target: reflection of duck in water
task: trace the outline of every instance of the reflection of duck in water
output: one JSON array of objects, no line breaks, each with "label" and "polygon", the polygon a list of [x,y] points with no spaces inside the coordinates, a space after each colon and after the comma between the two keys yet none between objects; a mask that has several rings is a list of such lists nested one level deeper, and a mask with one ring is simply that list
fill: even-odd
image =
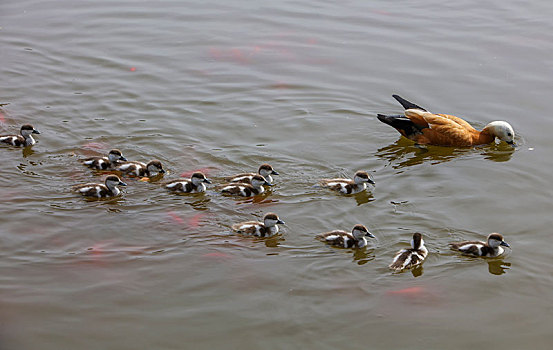
[{"label": "reflection of duck in water", "polygon": [[492,143],[497,138],[510,144],[514,144],[514,131],[510,124],[504,121],[494,121],[490,123],[480,131],[473,128],[469,123],[462,119],[451,115],[430,113],[423,108],[404,99],[397,95],[392,95],[405,109],[404,115],[389,115],[377,114],[380,121],[393,127],[403,136],[419,144],[424,144],[442,146],[452,146],[465,147]]}]

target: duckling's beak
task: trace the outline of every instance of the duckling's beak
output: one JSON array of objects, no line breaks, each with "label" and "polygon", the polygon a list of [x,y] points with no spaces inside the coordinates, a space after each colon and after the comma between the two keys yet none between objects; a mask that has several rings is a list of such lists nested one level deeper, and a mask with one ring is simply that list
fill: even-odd
[{"label": "duckling's beak", "polygon": [[279,175],[279,173],[273,170],[271,173],[273,175]]},{"label": "duckling's beak", "polygon": [[279,219],[278,221],[277,219],[277,224],[282,224],[283,225],[286,223],[284,221]]},{"label": "duckling's beak", "polygon": [[269,186],[274,186],[274,185],[266,181],[265,181],[264,185]]},{"label": "duckling's beak", "polygon": [[375,185],[375,181],[370,178],[368,180],[369,184],[371,184]]},{"label": "duckling's beak", "polygon": [[120,181],[118,185],[123,186],[127,186],[127,184],[121,181]]},{"label": "duckling's beak", "polygon": [[516,146],[515,141],[514,143],[514,139],[513,141],[506,141],[506,143],[512,146]]},{"label": "duckling's beak", "polygon": [[36,134],[40,134],[40,131],[36,129],[35,130],[34,128],[32,133]]},{"label": "duckling's beak", "polygon": [[163,169],[162,169],[158,172],[160,173],[164,173],[167,172]]},{"label": "duckling's beak", "polygon": [[503,241],[500,243],[500,247],[501,246],[509,247],[510,249],[510,245],[507,243]]},{"label": "duckling's beak", "polygon": [[376,238],[371,232],[367,232],[365,236],[368,237],[372,238]]},{"label": "duckling's beak", "polygon": [[121,156],[119,160],[123,161],[127,161],[127,159],[125,157]]},{"label": "duckling's beak", "polygon": [[202,181],[209,184],[213,183],[208,179],[206,178]]}]

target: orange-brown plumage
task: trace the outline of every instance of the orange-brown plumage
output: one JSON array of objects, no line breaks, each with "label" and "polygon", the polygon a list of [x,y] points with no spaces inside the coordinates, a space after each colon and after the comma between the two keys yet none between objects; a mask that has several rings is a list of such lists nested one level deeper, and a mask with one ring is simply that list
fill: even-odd
[{"label": "orange-brown plumage", "polygon": [[514,132],[511,126],[507,122],[501,121],[496,121],[488,124],[482,131],[478,131],[463,119],[451,115],[443,114],[434,114],[396,95],[392,95],[405,107],[404,115],[398,115],[390,116],[379,114],[378,119],[383,122],[392,126],[403,136],[410,139],[419,144],[424,144],[444,146],[457,146],[462,147],[492,143],[496,137],[508,143],[512,144],[514,139]]}]

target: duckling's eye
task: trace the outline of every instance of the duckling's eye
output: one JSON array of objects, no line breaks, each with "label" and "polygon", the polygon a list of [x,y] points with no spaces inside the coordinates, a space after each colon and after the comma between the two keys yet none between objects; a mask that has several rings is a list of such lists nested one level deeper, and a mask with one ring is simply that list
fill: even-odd
[{"label": "duckling's eye", "polygon": [[510,138],[512,135],[509,131],[507,134]]}]

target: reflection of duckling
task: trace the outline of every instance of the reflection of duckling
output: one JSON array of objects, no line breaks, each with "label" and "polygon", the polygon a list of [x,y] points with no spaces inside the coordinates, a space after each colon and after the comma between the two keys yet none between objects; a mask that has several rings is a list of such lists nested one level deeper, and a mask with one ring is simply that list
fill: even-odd
[{"label": "reflection of duckling", "polygon": [[107,157],[93,157],[87,158],[83,160],[83,164],[91,168],[99,170],[104,170],[109,169],[117,165],[118,161],[127,161],[127,159],[123,156],[121,151],[117,149],[114,149],[109,152]]},{"label": "reflection of duckling", "polygon": [[146,164],[141,162],[133,161],[125,162],[116,167],[115,170],[123,173],[124,174],[136,176],[141,177],[151,177],[155,173],[165,173],[161,163],[159,160],[152,160]]},{"label": "reflection of duckling", "polygon": [[30,124],[26,124],[21,127],[20,131],[20,135],[0,135],[0,142],[8,144],[14,146],[27,146],[34,145],[36,142],[32,136],[32,134],[39,134],[41,133]]},{"label": "reflection of duckling", "polygon": [[[271,165],[267,164],[262,164],[259,168],[257,173],[265,178],[269,183],[273,184],[273,179],[270,175],[279,175],[279,173],[274,170]],[[246,183],[251,184],[251,180],[256,173],[241,173],[243,174],[238,174],[225,178],[225,181],[232,182]]]},{"label": "reflection of duckling", "polygon": [[351,179],[340,178],[328,179],[323,179],[319,182],[321,186],[325,187],[338,192],[345,194],[352,194],[360,192],[367,188],[367,183],[375,184],[371,177],[367,172],[363,171],[357,171],[354,176],[353,180]]},{"label": "reflection of duckling", "polygon": [[453,249],[469,255],[487,257],[496,257],[503,254],[504,250],[501,246],[510,247],[510,245],[504,241],[502,235],[498,233],[493,233],[488,236],[487,242],[475,241],[470,241],[456,242],[450,243],[450,247]]},{"label": "reflection of duckling", "polygon": [[204,174],[200,172],[192,173],[190,180],[186,179],[173,180],[165,184],[165,188],[169,190],[174,192],[187,193],[194,193],[205,192],[206,188],[205,183],[211,184],[210,180],[206,178]]},{"label": "reflection of duckling", "polygon": [[491,143],[497,138],[510,144],[514,144],[514,138],[515,134],[511,125],[504,121],[494,121],[488,124],[482,131],[478,131],[472,127],[469,123],[462,119],[451,115],[430,113],[423,108],[408,101],[397,95],[392,95],[405,109],[404,115],[389,115],[377,114],[380,121],[393,127],[403,136],[419,144],[426,144],[442,146],[471,146]]},{"label": "reflection of duckling", "polygon": [[261,237],[269,237],[274,235],[278,233],[279,229],[278,224],[285,224],[285,222],[279,219],[277,215],[273,213],[267,213],[264,217],[263,222],[253,221],[242,222],[237,224],[232,225],[232,228],[235,232],[243,234],[256,236]]},{"label": "reflection of duckling", "polygon": [[91,197],[95,197],[99,198],[106,197],[118,196],[120,194],[120,190],[118,189],[117,185],[126,186],[126,184],[120,180],[118,176],[114,175],[110,175],[105,178],[105,184],[91,183],[84,184],[75,186],[74,191],[84,196]]},{"label": "reflection of duckling", "polygon": [[368,230],[364,225],[359,224],[354,226],[351,233],[344,231],[340,230],[336,230],[320,234],[316,236],[316,238],[329,244],[340,247],[347,248],[361,248],[367,246],[367,241],[365,237],[375,238],[375,236],[371,233]]},{"label": "reflection of duckling", "polygon": [[241,196],[245,197],[249,197],[263,193],[265,190],[263,185],[272,186],[270,183],[266,181],[264,177],[260,175],[254,175],[251,180],[251,184],[241,183],[230,183],[222,186],[221,191],[226,194]]},{"label": "reflection of duckling", "polygon": [[420,233],[414,233],[411,242],[411,249],[404,249],[399,251],[394,258],[392,263],[388,266],[392,269],[396,271],[400,271],[404,269],[408,269],[416,266],[422,263],[426,257],[428,253],[427,249],[424,245],[424,241]]}]

